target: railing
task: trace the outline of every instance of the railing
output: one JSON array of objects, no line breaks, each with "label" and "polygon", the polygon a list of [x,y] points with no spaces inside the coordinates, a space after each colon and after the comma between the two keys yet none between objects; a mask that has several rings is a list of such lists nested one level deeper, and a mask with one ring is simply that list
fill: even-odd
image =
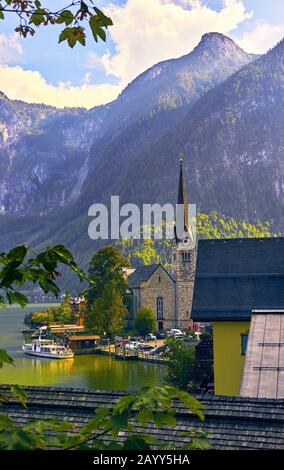
[{"label": "railing", "polygon": [[123,359],[135,359],[148,360],[153,362],[154,361],[161,363],[166,363],[168,360],[168,358],[161,356],[157,354],[150,354],[144,351],[135,350],[131,350],[123,348],[116,348],[116,357]]}]

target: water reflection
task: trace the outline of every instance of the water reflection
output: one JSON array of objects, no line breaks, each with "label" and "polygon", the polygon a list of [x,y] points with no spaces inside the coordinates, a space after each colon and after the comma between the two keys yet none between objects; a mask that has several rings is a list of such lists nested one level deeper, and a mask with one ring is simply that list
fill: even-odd
[{"label": "water reflection", "polygon": [[[67,359],[55,360],[25,356],[21,350],[23,339],[21,332],[23,328],[22,324],[25,313],[30,312],[31,307],[24,309],[0,309],[0,348],[5,348],[14,356],[16,367],[6,366],[0,370],[0,382],[5,383],[14,383],[32,385],[54,385],[74,387],[84,387],[92,389],[118,390],[137,389],[147,385],[151,386],[163,383],[167,369],[166,365],[149,364],[139,361],[117,361],[113,358],[107,356],[87,355],[77,356]],[[33,310],[38,309],[36,306]]]},{"label": "water reflection", "polygon": [[41,376],[42,374],[47,375],[56,375],[59,373],[70,373],[72,368],[74,364],[74,358],[68,358],[60,360],[40,359],[31,358],[31,367],[37,375]]}]

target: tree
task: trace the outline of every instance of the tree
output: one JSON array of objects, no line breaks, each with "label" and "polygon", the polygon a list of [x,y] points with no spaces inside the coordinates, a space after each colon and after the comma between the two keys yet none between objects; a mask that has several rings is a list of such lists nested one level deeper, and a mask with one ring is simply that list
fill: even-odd
[{"label": "tree", "polygon": [[122,329],[128,311],[123,302],[122,296],[111,282],[110,282],[104,286],[100,296],[94,301],[86,318],[86,327],[96,332],[102,336],[105,334],[109,337],[111,337]]},{"label": "tree", "polygon": [[92,283],[88,291],[88,305],[91,306],[96,299],[99,298],[106,284],[111,283],[113,288],[121,295],[124,301],[127,292],[128,284],[124,274],[124,268],[130,266],[130,263],[128,259],[123,257],[117,246],[107,246],[100,249],[93,257],[90,263],[89,270],[89,278],[91,279]]},{"label": "tree", "polygon": [[165,382],[178,388],[192,392],[198,391],[206,383],[212,380],[212,375],[213,373],[211,364],[207,364],[196,360],[195,349],[191,347],[186,346],[182,340],[174,337],[170,337],[166,339],[165,343],[167,347],[168,367],[168,373],[165,379]]},{"label": "tree", "polygon": [[54,321],[64,324],[68,323],[72,323],[75,319],[76,317],[73,311],[71,304],[70,294],[68,290],[66,290],[64,302],[58,307],[54,307]]},{"label": "tree", "polygon": [[32,325],[40,325],[46,323],[50,323],[55,322],[63,324],[73,323],[76,319],[76,315],[72,309],[70,295],[68,290],[66,290],[65,298],[63,302],[58,306],[48,308],[46,311],[34,312],[26,319],[27,324]]},{"label": "tree", "polygon": [[135,319],[135,329],[139,335],[144,336],[152,332],[155,328],[155,318],[152,309],[147,307],[142,307],[137,313]]},{"label": "tree", "polygon": [[82,0],[74,0],[68,5],[57,10],[51,10],[45,6],[38,0],[0,0],[0,20],[5,20],[9,14],[13,14],[19,17],[19,24],[15,30],[18,34],[25,38],[29,35],[34,36],[37,28],[43,26],[52,26],[60,24],[65,26],[59,36],[59,42],[67,41],[68,45],[72,48],[78,43],[85,47],[86,39],[86,33],[85,24],[89,27],[95,41],[101,40],[106,41],[106,29],[113,24],[111,18],[107,17],[100,9],[93,5],[91,0],[91,5]]},{"label": "tree", "polygon": [[54,321],[54,317],[53,313],[50,308],[49,310],[40,312],[35,312],[31,314],[30,323],[33,327],[36,326],[40,326],[47,323]]},{"label": "tree", "polygon": [[192,377],[195,361],[195,352],[193,348],[186,347],[182,341],[182,340],[172,337],[168,337],[165,342],[168,350],[166,354],[169,360],[168,363],[168,373],[165,379],[165,383],[172,385],[174,384],[177,388],[186,390],[190,381]]}]

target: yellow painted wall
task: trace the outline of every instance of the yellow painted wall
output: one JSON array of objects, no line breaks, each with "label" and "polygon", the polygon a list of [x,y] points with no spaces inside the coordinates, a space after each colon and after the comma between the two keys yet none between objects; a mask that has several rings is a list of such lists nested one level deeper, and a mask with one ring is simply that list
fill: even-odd
[{"label": "yellow painted wall", "polygon": [[239,396],[241,380],[244,364],[244,358],[246,357],[241,354],[241,334],[247,334],[249,331],[250,322],[214,322],[213,327],[214,362],[214,373],[215,395]]}]

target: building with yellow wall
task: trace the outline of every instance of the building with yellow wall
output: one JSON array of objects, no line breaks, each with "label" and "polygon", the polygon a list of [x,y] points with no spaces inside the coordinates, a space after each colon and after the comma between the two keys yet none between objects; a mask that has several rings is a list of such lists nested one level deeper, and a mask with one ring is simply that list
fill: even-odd
[{"label": "building with yellow wall", "polygon": [[244,350],[249,329],[249,322],[229,322],[231,323],[225,322],[213,322],[213,340],[214,362],[214,387],[216,395],[238,396],[240,391],[240,387],[244,364],[245,355]]},{"label": "building with yellow wall", "polygon": [[[278,309],[284,307],[284,238],[260,238],[250,239],[201,240],[198,244],[195,283],[193,299],[192,317],[196,322],[213,322],[214,376],[214,387],[216,395],[239,396],[240,392],[252,312],[255,309]],[[274,348],[279,339],[275,338]]]}]

